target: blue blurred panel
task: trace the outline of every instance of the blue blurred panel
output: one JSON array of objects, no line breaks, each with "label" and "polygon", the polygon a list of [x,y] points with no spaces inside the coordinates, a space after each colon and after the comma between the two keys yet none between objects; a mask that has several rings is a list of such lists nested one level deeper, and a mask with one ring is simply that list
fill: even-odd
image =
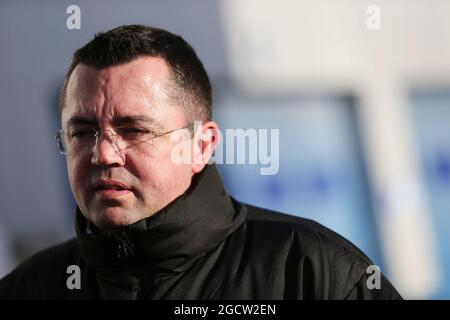
[{"label": "blue blurred panel", "polygon": [[413,92],[411,96],[411,101],[415,117],[415,121],[416,135],[422,160],[426,186],[431,205],[433,217],[433,221],[439,246],[438,250],[444,272],[441,286],[434,298],[441,299],[450,299],[450,276],[448,271],[450,270],[450,236],[450,88],[448,91],[432,92]]},{"label": "blue blurred panel", "polygon": [[[339,233],[357,245],[377,264],[384,267],[378,241],[358,137],[352,99],[333,96],[266,97],[245,95],[234,90],[219,87],[215,102],[216,110],[215,117],[221,126],[221,130],[224,135],[227,128],[279,129],[279,172],[274,175],[260,175],[260,164],[252,165],[224,164],[219,166],[231,194],[240,200],[252,204],[316,220]],[[274,152],[269,146],[269,154]]]}]

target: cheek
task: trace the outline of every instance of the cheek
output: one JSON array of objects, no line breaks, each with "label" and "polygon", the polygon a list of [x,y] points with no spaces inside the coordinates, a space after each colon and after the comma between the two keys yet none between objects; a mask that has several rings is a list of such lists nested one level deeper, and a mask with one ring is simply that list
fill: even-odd
[{"label": "cheek", "polygon": [[170,194],[174,192],[179,192],[179,187],[183,188],[190,179],[190,175],[191,169],[189,165],[181,164],[176,164],[171,161],[170,154],[165,153],[164,156],[158,157],[140,157],[134,160],[132,166],[130,163],[132,160],[127,164],[130,164],[130,169],[139,182],[140,186],[143,190],[151,189],[155,191],[166,192]]},{"label": "cheek", "polygon": [[70,184],[75,197],[78,197],[78,195],[86,184],[87,184],[89,180],[88,175],[88,165],[85,160],[79,157],[74,157],[74,156],[67,159],[67,163],[68,173]]}]

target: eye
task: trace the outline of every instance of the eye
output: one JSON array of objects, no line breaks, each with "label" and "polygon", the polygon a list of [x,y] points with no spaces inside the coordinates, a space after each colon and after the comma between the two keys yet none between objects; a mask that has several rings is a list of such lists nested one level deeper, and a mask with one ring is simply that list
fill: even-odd
[{"label": "eye", "polygon": [[91,138],[94,138],[95,134],[96,131],[92,129],[84,129],[80,130],[73,130],[70,135],[71,140],[72,139],[79,140],[83,140]]},{"label": "eye", "polygon": [[138,139],[146,136],[152,134],[152,132],[148,129],[140,127],[121,127],[116,129],[118,134],[124,138],[127,139]]},{"label": "eye", "polygon": [[120,131],[126,133],[136,134],[141,133],[148,132],[148,130],[136,127],[124,127],[126,128],[121,128]]}]

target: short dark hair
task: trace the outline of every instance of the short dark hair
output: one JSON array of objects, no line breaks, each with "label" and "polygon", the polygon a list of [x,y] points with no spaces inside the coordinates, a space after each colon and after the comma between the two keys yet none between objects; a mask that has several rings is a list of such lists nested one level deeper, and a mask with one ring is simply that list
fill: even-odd
[{"label": "short dark hair", "polygon": [[92,40],[74,53],[72,62],[66,74],[63,87],[59,99],[59,109],[61,113],[65,104],[67,87],[70,76],[79,63],[100,69],[128,62],[140,56],[149,56],[163,58],[170,68],[171,74],[171,80],[166,93],[171,100],[184,108],[188,121],[201,120],[210,120],[212,115],[212,90],[208,76],[202,64],[194,50],[182,37],[161,29],[140,25],[124,25],[105,32],[98,32]]}]

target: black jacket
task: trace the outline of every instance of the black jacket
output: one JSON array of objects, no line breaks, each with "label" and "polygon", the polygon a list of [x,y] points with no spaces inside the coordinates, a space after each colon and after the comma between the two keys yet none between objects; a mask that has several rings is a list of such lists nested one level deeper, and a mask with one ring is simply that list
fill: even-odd
[{"label": "black jacket", "polygon": [[[399,295],[385,277],[381,276],[381,288],[370,290],[367,285],[368,276],[367,267],[373,263],[350,242],[328,229],[313,221],[274,212],[239,203],[229,196],[224,188],[219,174],[215,166],[208,166],[202,173],[198,174],[191,188],[167,207],[151,217],[138,222],[119,233],[102,233],[91,227],[77,209],[77,238],[38,253],[25,261],[12,272],[0,281],[0,299],[247,299],[401,299]],[[79,266],[81,289],[68,289],[67,282],[72,283],[74,272],[67,268],[72,265]]]}]

